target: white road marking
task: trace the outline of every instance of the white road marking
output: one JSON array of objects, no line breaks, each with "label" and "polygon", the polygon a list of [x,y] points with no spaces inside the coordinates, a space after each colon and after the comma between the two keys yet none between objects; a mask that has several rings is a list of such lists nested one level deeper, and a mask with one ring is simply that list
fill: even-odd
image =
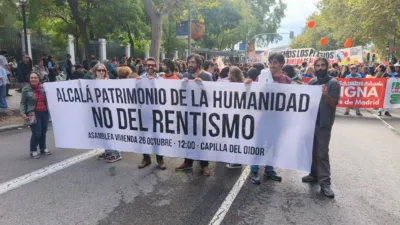
[{"label": "white road marking", "polygon": [[396,131],[396,129],[388,123],[385,121],[380,117],[369,110],[368,111],[368,112],[378,119],[387,127],[393,131],[397,132]]},{"label": "white road marking", "polygon": [[210,225],[220,225],[235,199],[237,195],[240,191],[250,172],[250,167],[246,166],[241,175],[236,182],[229,193],[212,219],[209,224]]},{"label": "white road marking", "polygon": [[9,181],[0,184],[0,195],[19,187],[46,176],[66,168],[77,163],[84,161],[90,158],[100,154],[105,151],[101,149],[95,149],[90,151],[70,158],[65,160],[43,168],[30,173],[24,175]]}]

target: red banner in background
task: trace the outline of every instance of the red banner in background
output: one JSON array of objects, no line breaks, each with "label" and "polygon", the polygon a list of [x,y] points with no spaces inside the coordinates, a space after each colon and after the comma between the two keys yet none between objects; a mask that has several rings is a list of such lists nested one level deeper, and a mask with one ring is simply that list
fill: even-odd
[{"label": "red banner in background", "polygon": [[349,78],[351,79],[341,78],[336,78],[339,82],[341,86],[341,92],[338,107],[355,108],[383,108],[386,85],[387,79],[383,78],[357,79]]},{"label": "red banner in background", "polygon": [[[338,107],[353,108],[383,108],[387,79],[383,78],[358,79],[358,78],[353,79],[341,78],[336,78],[340,84],[341,88],[340,97]],[[307,84],[313,78],[302,78],[303,84]]]}]

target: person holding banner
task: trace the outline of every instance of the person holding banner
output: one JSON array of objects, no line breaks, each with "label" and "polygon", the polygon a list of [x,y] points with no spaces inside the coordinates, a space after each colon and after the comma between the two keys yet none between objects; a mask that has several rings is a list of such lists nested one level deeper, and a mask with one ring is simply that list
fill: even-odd
[{"label": "person holding banner", "polygon": [[[161,75],[162,80],[163,79],[174,80],[180,80],[180,77],[177,75],[179,71],[178,70],[175,63],[170,59],[167,58],[163,60],[163,70],[165,70],[165,73]],[[145,168],[151,164],[151,159],[150,154],[143,154],[143,159],[141,163],[138,166],[139,169]],[[161,170],[165,170],[166,169],[166,165],[163,159],[163,155],[156,155],[156,160]],[[154,77],[150,77],[149,79],[154,79]]]},{"label": "person holding banner", "polygon": [[147,59],[145,66],[145,72],[141,74],[141,78],[158,78],[161,76],[155,71],[156,67],[156,62],[154,58],[152,57],[151,57]]},{"label": "person holding banner", "polygon": [[[353,78],[353,79],[356,78],[360,79],[363,78],[358,72],[357,74],[357,67],[354,65],[353,64],[350,68],[350,72],[352,72],[344,78],[350,79]],[[357,117],[358,116],[362,116],[362,115],[359,108],[355,108],[356,112]],[[346,108],[344,115],[349,115],[350,111],[350,108]]]},{"label": "person holding banner", "polygon": [[[198,82],[205,81],[213,81],[211,75],[203,70],[203,65],[204,61],[203,57],[197,54],[192,54],[188,56],[187,60],[188,72],[183,75],[183,79],[184,81],[193,80]],[[193,164],[194,160],[186,158],[185,158],[184,162],[179,166],[174,169],[177,171],[190,170],[193,168]],[[210,176],[210,171],[208,167],[209,163],[210,162],[201,160],[200,162],[201,170],[204,176]]]},{"label": "person holding banner", "polygon": [[[268,57],[269,66],[269,70],[262,70],[260,75],[257,77],[256,81],[259,82],[275,83],[290,84],[292,83],[291,79],[283,73],[282,68],[285,63],[285,57],[280,53],[273,53]],[[266,165],[264,168],[264,175],[269,179],[276,181],[282,181],[282,177],[278,176],[273,166]],[[257,185],[261,183],[258,173],[259,173],[259,165],[251,165],[251,171],[250,178],[251,182]],[[249,78],[245,80],[245,84],[250,84],[253,80]]]},{"label": "person holding banner", "polygon": [[[232,66],[229,70],[228,76],[228,80],[226,81],[230,82],[239,83],[243,83],[245,79],[244,75],[240,68],[235,66]],[[241,168],[243,166],[240,164],[229,163],[225,166],[229,169]],[[224,82],[222,81],[220,80],[220,82]]]},{"label": "person holding banner", "polygon": [[[109,75],[107,69],[105,65],[101,63],[97,63],[91,70],[95,80],[109,80]],[[104,153],[98,156],[98,160],[102,160],[103,159],[110,163],[118,161],[122,159],[121,153],[117,150],[110,150],[106,149]]]},{"label": "person holding banner", "polygon": [[314,182],[318,181],[321,188],[321,192],[326,196],[330,198],[334,198],[334,193],[331,188],[331,179],[329,155],[329,144],[331,136],[331,132],[335,117],[336,107],[340,97],[340,84],[336,79],[328,75],[328,60],[324,58],[318,58],[314,63],[315,73],[316,77],[309,82],[309,85],[321,85],[323,94],[321,99],[316,121],[314,136],[313,152],[312,159],[311,172],[309,175],[302,178],[302,182]]}]

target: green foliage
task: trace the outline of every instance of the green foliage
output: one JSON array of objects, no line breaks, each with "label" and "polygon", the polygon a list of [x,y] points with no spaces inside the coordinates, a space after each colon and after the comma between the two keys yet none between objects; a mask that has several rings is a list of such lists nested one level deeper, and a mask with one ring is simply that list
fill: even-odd
[{"label": "green foliage", "polygon": [[224,49],[231,46],[234,42],[238,42],[238,40],[234,40],[230,35],[235,32],[239,24],[243,17],[238,9],[233,7],[230,0],[221,0],[221,4],[218,6],[210,9],[208,8],[200,9],[200,14],[204,20],[205,26],[205,36],[203,39],[202,46],[211,49]]},{"label": "green foliage", "polygon": [[[219,5],[214,8],[206,8],[200,10],[200,15],[204,20],[206,27],[206,35],[200,44],[203,47],[220,50],[233,49],[234,45],[245,40],[246,38],[246,17],[248,22],[249,39],[252,39],[255,35],[263,33],[276,33],[280,23],[283,17],[286,6],[281,0],[278,1],[274,0],[220,0]],[[267,35],[265,36],[259,36],[253,39],[257,44],[259,46],[264,46],[282,39],[279,35]]]},{"label": "green foliage", "polygon": [[[30,0],[27,5],[27,14],[28,28],[41,37],[48,37],[49,44],[60,49],[65,49],[68,33],[78,37],[78,46],[83,46],[85,40],[96,40],[101,37],[105,37],[109,41],[119,42],[121,46],[130,43],[134,43],[131,47],[138,54],[142,54],[152,39],[150,16],[145,10],[144,0]],[[249,32],[250,38],[259,33],[274,33],[279,26],[280,22],[283,17],[286,6],[281,0],[204,0],[200,1],[190,0],[151,0],[155,7],[153,9],[163,22],[161,44],[165,53],[171,57],[176,49],[180,51],[187,48],[187,39],[176,39],[175,26],[176,20],[187,20],[189,6],[192,10],[192,19],[199,19],[204,21],[206,25],[206,35],[203,39],[192,42],[198,47],[206,47],[212,49],[232,49],[235,44],[245,40],[246,18],[248,18]],[[16,4],[17,0],[0,0],[0,27],[14,27],[21,29],[22,25],[20,8]],[[279,40],[279,36],[260,37],[258,44],[264,44]]]},{"label": "green foliage", "polygon": [[[276,33],[280,25],[281,21],[285,17],[286,4],[281,1],[283,0],[247,0],[248,10],[248,15],[252,18],[255,23],[253,22],[249,30],[249,36],[251,39],[254,35],[262,33]],[[281,37],[278,35],[268,35],[266,36],[261,36],[257,38],[257,46],[265,45],[264,46],[281,40]]]},{"label": "green foliage", "polygon": [[21,13],[17,6],[17,1],[13,0],[0,0],[0,28],[12,28],[13,26],[13,24],[21,14]]},{"label": "green foliage", "polygon": [[379,53],[386,54],[386,44],[393,46],[393,42],[394,38],[400,41],[400,19],[399,15],[400,1],[374,0],[321,0],[318,5],[320,13],[312,16],[308,19],[313,19],[317,22],[313,29],[305,28],[303,33],[292,41],[291,47],[295,48],[314,47],[318,49],[323,49],[317,41],[324,36],[328,38],[329,44],[325,47],[331,49],[343,48],[344,41],[348,38],[353,38],[353,46],[360,45],[374,44],[374,49]]},{"label": "green foliage", "polygon": [[187,48],[187,39],[184,39],[176,38],[176,22],[173,20],[171,15],[171,19],[165,20],[163,26],[163,38],[162,43],[163,51],[166,55],[167,57],[172,58],[174,57],[174,51],[179,50],[181,50]]}]

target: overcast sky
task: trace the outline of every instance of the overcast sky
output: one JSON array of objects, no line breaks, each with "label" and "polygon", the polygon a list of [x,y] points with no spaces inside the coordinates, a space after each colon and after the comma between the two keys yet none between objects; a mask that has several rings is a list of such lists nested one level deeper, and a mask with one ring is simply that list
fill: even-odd
[{"label": "overcast sky", "polygon": [[[313,12],[317,11],[315,4],[319,0],[283,0],[283,2],[287,4],[287,8],[285,12],[285,18],[282,20],[280,28],[278,29],[278,33],[289,33],[290,31],[294,31],[295,36],[301,34],[301,31],[304,27],[306,22],[306,18],[312,14]],[[290,44],[290,40],[289,35],[282,35],[283,40],[276,44],[268,46],[270,48]]]}]

